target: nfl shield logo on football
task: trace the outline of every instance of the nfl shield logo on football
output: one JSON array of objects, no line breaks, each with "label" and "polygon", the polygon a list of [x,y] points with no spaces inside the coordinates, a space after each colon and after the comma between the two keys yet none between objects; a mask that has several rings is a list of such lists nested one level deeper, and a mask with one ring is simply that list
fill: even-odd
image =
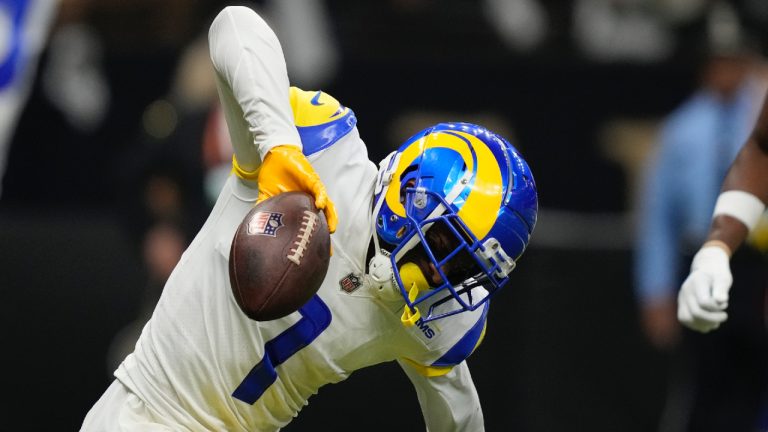
[{"label": "nfl shield logo on football", "polygon": [[351,293],[357,289],[362,285],[361,281],[359,277],[353,273],[350,273],[340,280],[339,283],[342,290],[348,293]]},{"label": "nfl shield logo on football", "polygon": [[247,231],[249,235],[265,235],[275,237],[278,229],[284,225],[282,220],[283,214],[278,212],[255,212],[249,221],[247,227]]}]

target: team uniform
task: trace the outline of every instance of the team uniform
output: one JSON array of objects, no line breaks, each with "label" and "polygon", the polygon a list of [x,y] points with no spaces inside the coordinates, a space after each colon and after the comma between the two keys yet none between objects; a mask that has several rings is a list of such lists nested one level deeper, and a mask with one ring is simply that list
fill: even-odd
[{"label": "team uniform", "polygon": [[[181,258],[135,348],[115,372],[115,381],[86,417],[82,430],[178,430],[276,431],[290,422],[322,385],[342,381],[357,369],[388,361],[398,361],[414,385],[429,431],[483,430],[482,410],[465,360],[480,343],[484,334],[488,305],[433,321],[416,320],[415,325],[403,325],[404,300],[399,293],[383,290],[368,275],[366,257],[374,232],[373,199],[380,171],[368,158],[366,148],[358,133],[354,113],[327,94],[290,88],[279,42],[263,20],[247,8],[228,7],[214,20],[210,33],[211,54],[236,156],[234,174],[228,179],[206,223]],[[229,249],[235,230],[256,201],[259,189],[254,176],[265,154],[275,145],[301,144],[302,150],[322,180],[340,216],[337,230],[331,237],[333,252],[326,277],[316,295],[302,309],[281,319],[264,322],[252,321],[240,310],[232,294],[228,273]]]}]

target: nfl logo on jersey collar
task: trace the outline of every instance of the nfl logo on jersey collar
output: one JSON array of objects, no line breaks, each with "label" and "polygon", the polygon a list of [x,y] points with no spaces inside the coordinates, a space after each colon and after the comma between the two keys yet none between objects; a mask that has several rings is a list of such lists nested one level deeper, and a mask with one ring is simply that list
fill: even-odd
[{"label": "nfl logo on jersey collar", "polygon": [[371,275],[353,271],[348,273],[339,279],[339,289],[345,294],[360,297],[377,298],[381,300],[389,302],[394,301],[398,303],[402,303],[402,298],[398,291],[395,290],[392,284],[394,283],[391,279],[384,283],[378,282]]},{"label": "nfl logo on jersey collar", "polygon": [[362,284],[361,277],[354,273],[350,273],[343,278],[339,281],[340,289],[347,293],[351,293],[357,290]]}]

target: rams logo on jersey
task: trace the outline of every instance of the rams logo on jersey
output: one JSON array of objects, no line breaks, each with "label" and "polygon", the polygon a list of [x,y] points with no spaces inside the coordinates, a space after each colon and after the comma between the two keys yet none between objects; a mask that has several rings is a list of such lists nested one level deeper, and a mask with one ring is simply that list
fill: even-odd
[{"label": "rams logo on jersey", "polygon": [[416,326],[420,329],[426,338],[430,339],[434,336],[435,332],[434,331],[428,324],[424,322],[422,318],[419,318],[416,322]]}]

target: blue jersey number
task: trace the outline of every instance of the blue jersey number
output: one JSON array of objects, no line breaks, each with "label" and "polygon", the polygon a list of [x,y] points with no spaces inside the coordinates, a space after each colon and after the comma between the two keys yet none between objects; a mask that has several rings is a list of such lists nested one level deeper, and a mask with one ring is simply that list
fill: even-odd
[{"label": "blue jersey number", "polygon": [[269,341],[265,343],[265,355],[259,363],[254,366],[232,394],[233,397],[249,404],[254,404],[277,378],[277,373],[275,368],[300,350],[308,345],[330,325],[332,317],[331,311],[316,294],[299,311],[302,317],[298,322]]}]

